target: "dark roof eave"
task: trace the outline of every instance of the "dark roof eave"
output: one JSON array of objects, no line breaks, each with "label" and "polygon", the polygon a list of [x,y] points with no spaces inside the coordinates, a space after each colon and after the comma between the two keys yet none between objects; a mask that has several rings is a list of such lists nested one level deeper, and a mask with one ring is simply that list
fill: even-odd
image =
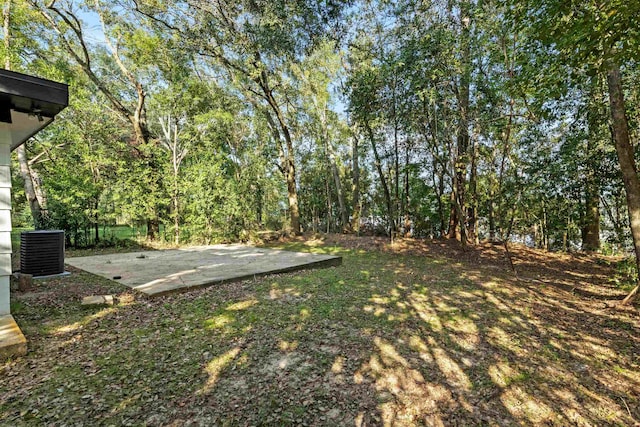
[{"label": "dark roof eave", "polygon": [[50,124],[58,113],[68,106],[68,85],[12,71],[0,69],[0,107],[7,112],[13,111],[39,117],[48,117],[41,126],[37,126],[25,133],[15,133],[14,136],[17,140],[12,141],[11,150],[16,148]]},{"label": "dark roof eave", "polygon": [[5,95],[16,96],[59,106],[61,110],[68,105],[68,85],[61,83],[7,70],[0,69],[0,94]]}]

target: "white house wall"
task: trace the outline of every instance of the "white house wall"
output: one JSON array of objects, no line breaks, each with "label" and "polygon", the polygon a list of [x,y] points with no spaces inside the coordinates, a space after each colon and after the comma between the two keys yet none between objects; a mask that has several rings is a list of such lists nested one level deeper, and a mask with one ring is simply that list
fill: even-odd
[{"label": "white house wall", "polygon": [[11,242],[11,186],[10,159],[11,133],[6,129],[0,129],[0,315],[10,314],[10,276],[12,272],[11,257],[12,253]]}]

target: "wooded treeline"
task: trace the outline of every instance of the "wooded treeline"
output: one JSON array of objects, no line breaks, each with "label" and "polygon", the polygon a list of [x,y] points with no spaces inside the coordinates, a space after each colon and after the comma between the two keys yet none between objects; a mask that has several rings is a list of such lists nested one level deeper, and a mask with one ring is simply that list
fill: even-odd
[{"label": "wooded treeline", "polygon": [[17,153],[13,188],[25,188],[25,193],[14,192],[14,224],[65,228],[75,244],[107,223],[146,225],[148,236],[182,243],[246,239],[259,230],[323,231],[456,238],[464,244],[512,239],[552,250],[618,250],[640,246],[640,185],[637,175],[639,112],[639,4],[620,0],[569,2],[558,0],[311,1],[295,0],[182,1],[148,0],[5,0],[3,10],[5,67],[70,83],[71,104],[50,128]]}]

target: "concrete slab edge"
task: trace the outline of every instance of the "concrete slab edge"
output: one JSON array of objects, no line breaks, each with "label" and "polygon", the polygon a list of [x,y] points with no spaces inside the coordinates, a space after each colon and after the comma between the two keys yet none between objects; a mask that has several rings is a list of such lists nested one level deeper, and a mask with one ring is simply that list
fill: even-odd
[{"label": "concrete slab edge", "polygon": [[11,314],[0,316],[0,360],[4,360],[15,357],[27,355],[27,341]]},{"label": "concrete slab edge", "polygon": [[190,285],[155,293],[148,293],[132,288],[150,298],[154,298],[174,294],[186,292],[196,289],[217,285],[242,281],[260,277],[270,276],[269,275],[286,273],[304,270],[308,270],[332,267],[336,267],[342,265],[342,257],[335,256],[331,258],[314,261],[304,264],[261,272],[243,275],[226,279],[214,280],[206,283]]},{"label": "concrete slab edge", "polygon": [[40,276],[33,276],[33,280],[43,280],[57,278],[69,276],[71,275],[71,272],[65,271],[62,273],[52,275]]}]

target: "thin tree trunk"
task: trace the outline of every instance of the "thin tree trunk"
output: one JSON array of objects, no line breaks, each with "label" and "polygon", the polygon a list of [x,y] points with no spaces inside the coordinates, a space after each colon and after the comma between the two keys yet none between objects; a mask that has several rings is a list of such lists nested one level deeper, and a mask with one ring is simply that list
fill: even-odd
[{"label": "thin tree trunk", "polygon": [[312,209],[312,230],[314,234],[317,233],[317,226],[319,221],[318,220],[316,211],[316,207],[314,206]]},{"label": "thin tree trunk", "polygon": [[[25,145],[23,144],[16,149],[20,173],[23,180],[25,193],[30,209],[33,220],[34,228],[39,229],[43,228],[45,225],[45,219],[46,215],[37,195],[32,174],[32,170],[29,166]],[[41,191],[41,199],[45,196]]]},{"label": "thin tree trunk", "polygon": [[[588,105],[587,118],[588,125],[587,154],[585,185],[585,203],[584,220],[582,224],[582,250],[589,252],[594,252],[600,250],[600,214],[599,210],[600,192],[600,187],[598,183],[598,173],[597,168],[600,161],[597,145],[597,136],[598,119],[594,105]],[[593,101],[599,92],[596,78],[595,77],[591,85],[590,101]]]},{"label": "thin tree trunk", "polygon": [[377,148],[374,135],[369,123],[365,123],[366,128],[368,133],[373,153],[374,153],[374,162],[379,175],[386,203],[390,235],[393,240],[393,234],[396,229],[393,207],[392,197],[383,171],[380,157]]},{"label": "thin tree trunk", "polygon": [[592,177],[589,177],[585,185],[585,215],[584,224],[582,230],[582,250],[590,252],[597,252],[600,248],[600,220],[599,203],[600,199],[599,190],[596,176]]},{"label": "thin tree trunk", "polygon": [[440,229],[439,232],[440,237],[444,236],[445,232],[445,228],[444,211],[442,200],[443,193],[441,192],[441,188],[440,181],[436,177],[436,161],[433,157],[430,164],[432,165],[431,172],[431,178],[433,187],[436,192],[437,200],[437,204],[439,224]]},{"label": "thin tree trunk", "polygon": [[259,181],[256,184],[255,199],[256,207],[255,205],[256,211],[255,210],[256,219],[257,223],[259,227],[262,227],[263,207],[263,193],[262,186]]},{"label": "thin tree trunk", "polygon": [[489,242],[494,244],[495,240],[496,234],[495,210],[494,204],[495,194],[494,190],[490,190],[489,194],[488,209],[489,234]]},{"label": "thin tree trunk", "polygon": [[350,226],[349,222],[349,218],[344,198],[340,177],[339,171],[336,162],[336,158],[331,141],[329,141],[327,135],[326,140],[326,146],[328,154],[330,165],[331,170],[334,182],[336,189],[341,220],[342,231],[347,232]]},{"label": "thin tree trunk", "polygon": [[168,113],[165,124],[163,117],[159,120],[164,136],[160,143],[171,153],[172,177],[172,188],[171,203],[173,212],[174,232],[174,243],[179,246],[180,238],[180,191],[179,174],[181,164],[189,150],[180,145],[178,125],[178,120],[174,118],[174,122],[172,126],[172,117]]},{"label": "thin tree trunk", "polygon": [[477,188],[477,145],[474,140],[472,147],[471,170],[469,185],[469,205],[467,210],[468,230],[468,235],[471,242],[475,244],[479,244],[477,229],[477,210],[478,205]]},{"label": "thin tree trunk", "polygon": [[543,240],[544,250],[549,251],[549,244],[548,223],[548,218],[547,214],[546,207],[543,199],[543,206],[542,204],[543,212]]},{"label": "thin tree trunk", "polygon": [[[437,199],[439,223],[439,237],[444,238],[447,234],[445,214],[445,208],[443,200],[445,190],[444,177],[448,170],[448,166],[446,162],[442,160],[436,147],[436,142],[439,138],[439,135],[436,116],[437,116],[435,105],[433,114],[431,114],[428,102],[422,101],[423,111],[426,117],[426,126],[423,126],[423,134],[425,142],[429,143],[429,134],[430,132],[432,142],[429,146],[431,153],[431,160],[432,178],[433,186],[437,194]],[[440,171],[438,171],[438,165],[440,165]],[[450,216],[451,220],[455,216]],[[445,120],[445,129],[446,127],[446,118]]]},{"label": "thin tree trunk", "polygon": [[40,206],[42,215],[47,216],[47,197],[42,185],[42,179],[41,179],[38,171],[32,167],[32,161],[29,161],[28,165],[31,177],[36,198]]},{"label": "thin tree trunk", "polygon": [[294,147],[289,127],[286,122],[284,116],[269,84],[267,73],[263,70],[255,80],[262,90],[265,99],[275,115],[277,121],[284,138],[286,149],[284,169],[287,186],[288,200],[289,205],[291,229],[296,234],[301,234],[301,230],[300,221],[296,182],[296,173]]},{"label": "thin tree trunk", "polygon": [[442,199],[444,195],[444,176],[440,175],[438,177],[437,186],[436,183],[436,175],[435,166],[436,162],[434,158],[432,163],[433,167],[433,174],[432,178],[434,182],[434,186],[437,190],[437,200],[439,220],[439,236],[444,238],[446,229],[445,214],[444,205]]},{"label": "thin tree trunk", "polygon": [[604,212],[613,225],[614,231],[618,242],[621,243],[624,241],[624,233],[622,224],[619,217],[617,208],[619,196],[614,196],[615,210],[613,210],[607,201],[605,197],[601,197],[600,201],[603,203]]},{"label": "thin tree trunk", "polygon": [[147,227],[147,231],[146,235],[148,239],[152,240],[156,240],[159,235],[160,232],[159,227],[159,220],[157,219],[147,219],[146,223]]},{"label": "thin tree trunk", "polygon": [[178,152],[178,127],[176,122],[174,129],[174,135],[173,133],[174,140],[172,146],[172,155],[173,177],[173,198],[174,220],[174,240],[176,245],[179,245],[180,239],[180,205],[179,170],[183,154]]},{"label": "thin tree trunk", "polygon": [[353,177],[352,192],[353,214],[351,227],[354,232],[358,233],[359,231],[361,211],[360,200],[360,181],[359,158],[359,142],[354,130],[353,134],[352,149],[352,173]]},{"label": "thin tree trunk", "polygon": [[410,200],[410,196],[409,189],[410,191],[409,174],[409,157],[410,153],[409,146],[409,141],[406,141],[405,148],[405,154],[404,177],[404,197],[403,201],[404,221],[404,233],[405,237],[411,237],[411,220],[409,210]]},{"label": "thin tree trunk", "polygon": [[95,208],[94,221],[94,233],[95,239],[94,243],[96,244],[99,243],[100,239],[99,234],[99,216],[98,212],[99,206],[99,201],[96,197],[94,208]]},{"label": "thin tree trunk", "polygon": [[292,231],[296,234],[301,234],[300,218],[299,213],[295,175],[296,173],[294,161],[288,156],[286,168],[287,172],[286,177],[288,197],[288,201],[290,210],[290,218]]},{"label": "thin tree trunk", "polygon": [[[611,60],[607,72],[607,79],[612,120],[612,127],[615,145],[626,191],[629,220],[634,245],[637,271],[640,272],[640,180],[638,176],[632,147],[630,141],[626,112],[619,65]],[[631,303],[636,297],[638,290],[638,286],[624,299],[623,304]]]},{"label": "thin tree trunk", "polygon": [[460,241],[464,247],[467,243],[466,216],[465,208],[466,200],[465,188],[466,172],[468,161],[469,133],[469,115],[471,68],[470,35],[470,27],[471,23],[470,10],[470,4],[467,2],[463,2],[460,9],[462,27],[461,32],[461,65],[462,69],[459,82],[458,97],[459,120],[458,123],[457,148],[456,160],[454,166],[456,176],[454,180],[455,184],[455,202],[456,214],[458,218],[457,222],[460,230]]},{"label": "thin tree trunk", "polygon": [[467,243],[467,236],[465,218],[462,214],[464,212],[465,202],[465,184],[466,162],[461,154],[463,144],[459,139],[458,146],[458,156],[455,165],[455,179],[453,180],[455,187],[454,191],[452,193],[454,196],[452,200],[452,213],[453,217],[450,221],[450,225],[454,226],[453,230],[450,227],[449,236],[451,238],[458,238],[464,247]]},{"label": "thin tree trunk", "polygon": [[[459,239],[458,227],[459,219],[457,206],[458,200],[457,202],[456,191],[452,190],[450,194],[450,210],[448,226],[448,239]],[[452,188],[456,187],[455,179],[454,177],[452,184]]]},{"label": "thin tree trunk", "polygon": [[333,220],[332,217],[332,203],[330,191],[329,180],[325,178],[325,186],[327,205],[326,228],[326,232],[328,235],[331,231],[331,224]]},{"label": "thin tree trunk", "polygon": [[[399,178],[399,143],[398,132],[399,128],[397,112],[397,96],[396,92],[397,84],[397,72],[394,71],[393,85],[392,94],[393,98],[392,103],[392,111],[394,126],[394,174],[389,176],[394,176],[394,210],[399,211],[400,198],[399,195],[400,191]],[[398,214],[402,215],[401,210]],[[399,231],[394,229],[392,232]]]},{"label": "thin tree trunk", "polygon": [[173,207],[174,211],[174,241],[176,245],[179,245],[180,239],[180,215],[179,192],[178,171],[175,167],[174,170]]}]

